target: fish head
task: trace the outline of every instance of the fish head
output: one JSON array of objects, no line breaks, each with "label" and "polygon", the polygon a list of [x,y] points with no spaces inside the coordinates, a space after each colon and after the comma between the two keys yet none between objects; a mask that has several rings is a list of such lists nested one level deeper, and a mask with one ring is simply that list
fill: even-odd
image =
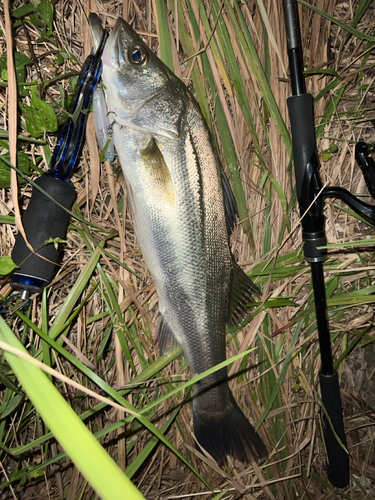
[{"label": "fish head", "polygon": [[102,58],[103,66],[102,78],[107,90],[107,103],[109,111],[115,113],[115,120],[120,123],[129,120],[145,102],[157,95],[170,81],[173,75],[160,59],[154,54],[127,22],[119,17],[106,43]]}]

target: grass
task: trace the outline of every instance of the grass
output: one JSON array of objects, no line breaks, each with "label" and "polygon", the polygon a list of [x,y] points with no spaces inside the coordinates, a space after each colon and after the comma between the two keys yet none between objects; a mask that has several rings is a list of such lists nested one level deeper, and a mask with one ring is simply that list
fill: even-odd
[{"label": "grass", "polygon": [[[371,250],[373,229],[331,201],[325,207],[330,260],[324,265],[334,359],[340,376],[352,475],[348,489],[335,490],[327,480],[320,420],[318,377],[320,363],[309,268],[303,260],[290,154],[291,148],[286,100],[290,93],[281,1],[244,2],[181,0],[151,1],[95,4],[109,29],[119,15],[131,20],[160,56],[193,91],[206,118],[234,190],[241,217],[230,242],[237,260],[262,288],[264,300],[244,327],[227,333],[231,387],[241,407],[255,424],[271,451],[267,463],[245,467],[236,461],[221,469],[194,448],[190,402],[192,384],[186,360],[177,354],[159,357],[152,341],[158,302],[134,235],[119,165],[100,164],[95,140],[89,132],[73,182],[78,193],[59,271],[42,296],[33,296],[27,305],[15,297],[3,306],[1,323],[0,412],[1,498],[122,498],[111,490],[130,478],[145,498],[258,498],[262,499],[305,498],[371,498],[374,489],[372,372],[374,268]],[[0,255],[9,255],[15,242],[16,187],[10,188],[9,163],[18,160],[19,180],[45,172],[55,142],[57,125],[66,119],[81,63],[91,48],[86,17],[79,4],[17,1],[12,5],[17,87],[12,86],[7,72],[5,36],[0,43],[0,91],[4,129],[0,136],[1,152]],[[325,156],[320,169],[323,182],[348,188],[354,193],[366,193],[366,186],[354,161],[354,144],[359,140],[373,142],[373,13],[367,0],[348,2],[300,2],[308,91],[314,95],[318,148]],[[26,359],[10,354],[4,342],[48,366],[47,377]],[[26,207],[32,187],[20,181],[17,190],[21,212]],[[6,94],[18,105],[19,121],[8,120]],[[87,452],[96,464],[103,455],[113,469],[87,467]],[[0,283],[1,303],[12,295],[6,276]],[[103,446],[92,451],[83,444],[84,435]],[[4,2],[0,20],[4,34]],[[135,498],[136,493],[124,493],[124,497]],[[22,370],[31,370],[23,379]],[[47,399],[40,407],[41,395]]]}]

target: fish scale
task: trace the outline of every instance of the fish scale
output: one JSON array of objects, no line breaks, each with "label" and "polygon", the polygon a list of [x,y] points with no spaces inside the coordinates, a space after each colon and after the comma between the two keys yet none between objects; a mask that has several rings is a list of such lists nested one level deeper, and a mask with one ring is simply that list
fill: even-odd
[{"label": "fish scale", "polygon": [[[159,316],[155,334],[162,354],[177,341],[182,347],[193,374],[201,373],[224,361],[226,353],[225,334],[226,324],[243,319],[249,312],[245,306],[259,290],[233,260],[229,245],[229,233],[234,223],[237,211],[233,194],[221,166],[206,123],[195,100],[187,88],[149,49],[131,27],[120,17],[109,36],[102,58],[107,107],[113,118],[113,141],[124,173],[134,226],[141,250],[156,288],[159,300]],[[220,369],[194,385],[193,412],[194,431],[198,442],[219,462],[223,463],[229,454],[243,461],[266,457],[267,450],[263,442],[237,405],[229,388],[226,369]],[[99,18],[92,14],[89,19],[93,33],[99,33]],[[241,289],[232,295],[232,287],[238,283]]]}]

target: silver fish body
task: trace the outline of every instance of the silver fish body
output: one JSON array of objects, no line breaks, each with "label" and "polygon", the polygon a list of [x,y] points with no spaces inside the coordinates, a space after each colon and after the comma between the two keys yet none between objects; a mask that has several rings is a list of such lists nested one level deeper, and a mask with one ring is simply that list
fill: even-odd
[{"label": "silver fish body", "polygon": [[[119,18],[108,40],[103,55],[103,81],[106,88],[107,106],[113,120],[113,139],[125,177],[135,230],[144,257],[158,293],[160,313],[157,328],[158,340],[161,352],[165,352],[175,341],[179,343],[188,359],[192,374],[200,373],[225,360],[225,327],[230,320],[230,308],[235,309],[231,319],[239,319],[255,288],[247,276],[233,261],[229,246],[228,227],[233,223],[236,207],[228,182],[223,172],[206,124],[195,100],[187,88],[150,50],[128,24]],[[227,369],[221,369],[195,385],[193,404],[194,429],[198,442],[221,463],[229,453],[246,462],[250,457],[261,458],[267,454],[264,444],[235,402],[227,384]],[[231,299],[234,281],[243,289],[244,295],[235,301]]]}]

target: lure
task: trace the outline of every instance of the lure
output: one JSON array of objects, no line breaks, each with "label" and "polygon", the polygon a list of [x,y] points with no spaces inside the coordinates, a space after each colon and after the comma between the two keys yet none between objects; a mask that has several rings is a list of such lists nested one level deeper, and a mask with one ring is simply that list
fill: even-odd
[{"label": "lure", "polygon": [[[98,145],[100,149],[104,154],[106,159],[111,162],[114,160],[115,153],[112,138],[110,122],[106,100],[105,91],[100,81],[93,92],[93,107],[94,123]],[[95,50],[97,50],[103,39],[104,33],[107,34],[102,25],[98,16],[92,15],[89,20],[91,31],[93,45]]]},{"label": "lure", "polygon": [[95,130],[98,143],[100,150],[104,151],[105,157],[108,161],[112,162],[115,156],[114,147],[110,131],[110,122],[104,93],[102,85],[98,84],[95,89],[93,95],[93,110]]}]

